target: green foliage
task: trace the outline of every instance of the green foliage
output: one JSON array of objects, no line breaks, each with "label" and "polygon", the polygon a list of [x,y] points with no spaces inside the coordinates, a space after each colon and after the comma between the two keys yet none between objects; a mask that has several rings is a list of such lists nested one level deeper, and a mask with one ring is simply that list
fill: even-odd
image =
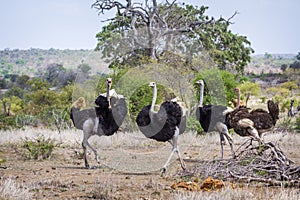
[{"label": "green foliage", "polygon": [[298,132],[300,132],[300,117],[296,117],[295,126],[295,130]]},{"label": "green foliage", "polygon": [[78,70],[83,73],[87,73],[86,74],[90,73],[91,67],[87,64],[81,64],[78,66]]},{"label": "green foliage", "polygon": [[259,96],[261,93],[261,88],[258,83],[249,82],[245,82],[241,84],[237,87],[240,89],[241,93],[241,94],[245,96],[246,104],[247,107],[248,100],[249,100],[251,96]]},{"label": "green foliage", "polygon": [[15,122],[18,127],[31,126],[37,126],[39,121],[39,118],[38,120],[37,116],[22,114],[20,114],[15,116]]},{"label": "green foliage", "polygon": [[187,116],[186,127],[186,131],[190,131],[195,132],[198,134],[203,134],[204,132],[202,128],[200,123],[199,122],[195,117],[196,116],[189,116],[188,118]]},{"label": "green foliage", "polygon": [[266,93],[271,95],[274,96],[278,96],[285,97],[285,98],[289,96],[290,92],[291,91],[286,88],[282,87],[270,87],[266,89]]},{"label": "green foliage", "polygon": [[[244,67],[250,60],[250,54],[254,52],[246,36],[240,36],[231,32],[229,28],[231,23],[223,18],[215,19],[205,14],[208,8],[204,6],[199,7],[187,4],[182,4],[175,2],[171,4],[167,2],[163,2],[156,7],[148,5],[141,9],[139,3],[132,2],[130,9],[126,9],[127,5],[120,1],[109,6],[105,5],[112,2],[108,2],[96,1],[92,6],[100,11],[98,12],[102,14],[107,10],[111,10],[118,5],[122,7],[110,21],[107,25],[103,26],[101,31],[96,36],[98,42],[96,50],[100,50],[104,58],[112,58],[112,61],[127,67],[134,67],[144,63],[149,63],[152,58],[161,62],[166,60],[159,57],[167,52],[173,52],[173,47],[182,58],[186,64],[180,67],[188,66],[192,68],[191,61],[195,55],[203,51],[207,52],[217,65],[218,68],[224,70],[230,68],[240,72],[244,72]],[[153,43],[155,39],[163,41],[168,41],[164,44],[159,42]],[[138,16],[135,10],[138,10]]]},{"label": "green foliage", "polygon": [[14,116],[9,116],[2,114],[0,114],[0,130],[8,130],[18,128],[19,128],[21,127],[17,125],[16,122],[16,117]]},{"label": "green foliage", "polygon": [[[149,87],[149,84],[145,84],[134,91],[134,93],[130,96],[129,103],[129,112],[132,119],[135,120],[135,119],[137,115],[141,110],[144,106],[151,105],[153,95],[153,91],[151,87]],[[157,84],[157,96],[156,105],[160,105],[163,101],[168,100],[169,100],[175,97],[173,93],[167,88],[163,85]]]},{"label": "green foliage", "polygon": [[237,86],[236,75],[233,74],[227,71],[215,69],[211,69],[207,70],[201,70],[197,75],[194,81],[194,88],[195,86],[196,96],[198,100],[200,98],[199,89],[199,85],[195,83],[197,81],[201,79],[204,80],[205,84],[204,93],[204,99],[203,104],[211,104],[228,105],[231,100],[236,97],[234,90]]},{"label": "green foliage", "polygon": [[29,139],[25,139],[27,140],[23,141],[22,147],[27,150],[24,155],[27,159],[42,160],[46,159],[50,159],[53,151],[57,145],[56,146],[55,141],[56,140],[48,138],[47,140],[44,136],[40,136],[36,138],[31,140]]},{"label": "green foliage", "polygon": [[285,88],[285,89],[289,90],[290,93],[292,93],[292,91],[298,89],[298,87],[297,83],[296,83],[292,81],[289,81],[285,82],[281,84],[280,85],[281,88]]}]

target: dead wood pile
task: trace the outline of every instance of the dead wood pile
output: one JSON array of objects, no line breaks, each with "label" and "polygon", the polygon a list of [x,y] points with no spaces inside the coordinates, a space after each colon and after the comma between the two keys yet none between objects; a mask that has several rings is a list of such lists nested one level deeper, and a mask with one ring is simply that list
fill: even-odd
[{"label": "dead wood pile", "polygon": [[200,161],[189,169],[179,175],[183,177],[186,176],[196,176],[204,179],[209,176],[227,181],[242,182],[261,182],[271,186],[300,186],[300,166],[293,166],[293,161],[290,160],[279,147],[271,142],[256,145],[252,143],[252,140],[248,140],[240,146],[236,152],[236,158],[232,159],[220,160]]}]

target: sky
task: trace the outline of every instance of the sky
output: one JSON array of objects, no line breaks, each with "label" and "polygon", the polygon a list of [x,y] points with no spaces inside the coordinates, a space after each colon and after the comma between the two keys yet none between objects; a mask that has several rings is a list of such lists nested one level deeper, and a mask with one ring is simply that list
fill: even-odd
[{"label": "sky", "polygon": [[[51,48],[58,49],[95,49],[97,42],[95,35],[100,31],[103,24],[103,20],[113,17],[113,12],[103,15],[98,15],[97,11],[90,7],[95,0],[28,0],[24,1],[16,0],[0,0],[0,51],[6,48],[13,49],[27,49],[34,48],[47,49]],[[209,7],[207,14],[216,18],[221,17],[230,18],[236,10],[239,14],[231,20],[234,23],[230,27],[233,33],[246,36],[251,43],[251,47],[255,50],[254,54],[275,53],[291,53],[295,54],[300,52],[300,0],[185,0],[184,2],[187,3],[200,6],[205,5]],[[176,2],[183,2],[179,0]]]}]

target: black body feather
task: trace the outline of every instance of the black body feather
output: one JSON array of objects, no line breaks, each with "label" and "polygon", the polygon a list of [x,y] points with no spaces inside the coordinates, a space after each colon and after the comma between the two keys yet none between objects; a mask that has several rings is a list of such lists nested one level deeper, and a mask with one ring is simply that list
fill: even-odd
[{"label": "black body feather", "polygon": [[176,126],[179,128],[180,133],[184,132],[186,127],[185,122],[185,117],[182,117],[183,113],[181,108],[178,103],[170,101],[166,101],[160,106],[160,110],[155,114],[154,112],[152,120],[150,117],[150,110],[151,106],[149,105],[144,107],[138,114],[136,118],[136,122],[139,128],[144,135],[149,138],[159,141],[163,142],[167,141],[171,139],[175,133]]},{"label": "black body feather", "polygon": [[217,122],[225,123],[226,117],[223,113],[226,109],[227,111],[227,107],[218,105],[206,105],[202,107],[198,107],[196,111],[196,115],[197,119],[200,123],[204,131],[207,132],[216,131],[215,127],[216,127]]},{"label": "black body feather", "polygon": [[111,104],[111,108],[109,108],[109,104],[106,97],[99,95],[95,101],[95,104],[99,106],[95,108],[96,114],[99,118],[99,125],[98,129],[100,129],[103,131],[104,135],[109,136],[114,134],[119,128],[122,124],[127,114],[127,107],[125,99],[126,98],[122,98],[118,99],[114,97],[110,97]]}]

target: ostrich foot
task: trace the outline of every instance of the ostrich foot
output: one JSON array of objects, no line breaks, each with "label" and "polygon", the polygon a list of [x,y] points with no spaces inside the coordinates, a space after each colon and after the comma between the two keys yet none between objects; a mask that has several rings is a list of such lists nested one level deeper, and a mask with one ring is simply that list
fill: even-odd
[{"label": "ostrich foot", "polygon": [[98,131],[97,129],[99,129],[97,128],[99,127],[95,128],[94,127],[93,131],[96,135]]},{"label": "ostrich foot", "polygon": [[161,174],[165,174],[166,172],[166,168],[164,166],[161,170]]},{"label": "ostrich foot", "polygon": [[181,166],[183,171],[186,171],[186,167],[185,163],[182,163]]},{"label": "ostrich foot", "polygon": [[232,155],[233,160],[234,159],[236,159],[237,158],[234,152]]}]

